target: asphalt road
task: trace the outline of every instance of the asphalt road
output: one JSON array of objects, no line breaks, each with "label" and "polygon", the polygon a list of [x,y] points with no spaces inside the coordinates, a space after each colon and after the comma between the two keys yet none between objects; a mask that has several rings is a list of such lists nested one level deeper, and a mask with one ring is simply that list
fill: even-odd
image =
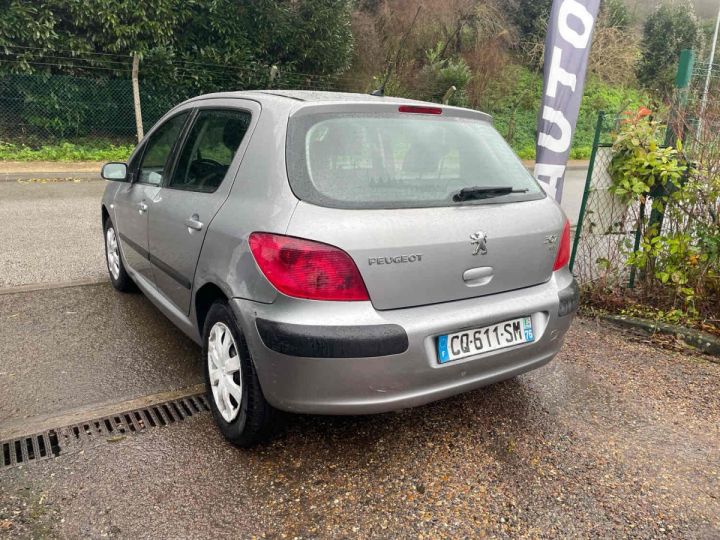
[{"label": "asphalt road", "polygon": [[103,239],[100,218],[100,199],[105,185],[103,181],[39,183],[0,182],[0,289],[28,284],[61,282],[85,279],[106,279],[107,272],[104,266]]},{"label": "asphalt road", "polygon": [[563,192],[563,199],[561,202],[561,206],[570,220],[572,225],[577,225],[587,173],[587,165],[581,166],[570,166],[566,172],[565,181]]},{"label": "asphalt road", "polygon": [[[426,407],[377,416],[340,418],[289,415],[275,440],[249,452],[235,449],[222,440],[208,413],[124,438],[108,438],[53,459],[0,469],[0,536],[31,537],[205,538],[209,537],[322,538],[628,537],[720,538],[720,366],[697,356],[662,350],[605,325],[581,318],[573,324],[561,355],[548,366],[515,379]],[[191,386],[202,379],[198,348],[180,333],[141,294],[119,295],[107,283],[19,292],[0,289],[0,428],[54,414]],[[101,182],[0,187],[0,211],[15,216],[0,228],[0,278],[20,285],[17,275],[48,282],[105,275],[96,206]],[[64,242],[54,269],[46,269],[53,257],[46,227],[27,227],[32,217],[65,216],[63,205],[77,213],[55,240]],[[26,272],[12,274],[11,256]],[[8,251],[6,240],[23,237]],[[99,261],[86,251],[99,248]],[[10,267],[14,282],[3,273]]]}]

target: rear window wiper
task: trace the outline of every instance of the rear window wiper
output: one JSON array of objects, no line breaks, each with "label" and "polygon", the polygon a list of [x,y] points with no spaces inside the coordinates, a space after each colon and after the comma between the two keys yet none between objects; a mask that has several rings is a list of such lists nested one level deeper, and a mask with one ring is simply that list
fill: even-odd
[{"label": "rear window wiper", "polygon": [[471,200],[492,198],[515,193],[526,193],[529,189],[516,189],[511,186],[502,186],[482,187],[477,186],[460,189],[461,190],[453,195],[453,202],[461,202]]}]

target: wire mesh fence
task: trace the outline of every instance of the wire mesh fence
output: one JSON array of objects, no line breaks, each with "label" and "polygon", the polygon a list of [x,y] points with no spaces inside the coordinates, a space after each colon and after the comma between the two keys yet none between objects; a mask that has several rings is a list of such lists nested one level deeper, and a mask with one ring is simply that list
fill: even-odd
[{"label": "wire mesh fence", "polygon": [[[0,140],[73,139],[96,136],[113,139],[132,140],[136,131],[131,78],[92,77],[51,74],[0,74]],[[154,80],[140,78],[140,97],[143,125],[146,130],[174,105],[201,93],[241,90],[261,86],[240,84],[232,80],[217,80],[211,85],[183,87],[170,89]],[[364,91],[369,84],[360,85],[333,77],[296,76],[277,77],[274,82],[260,87],[280,89]]]},{"label": "wire mesh fence", "polygon": [[571,264],[573,272],[581,284],[592,285],[624,286],[632,283],[631,271],[626,264],[627,255],[637,249],[638,233],[645,211],[645,205],[638,202],[629,205],[610,192],[611,180],[609,169],[612,158],[612,135],[617,129],[623,115],[601,113],[598,117],[593,148],[574,244]]},{"label": "wire mesh fence", "polygon": [[[132,83],[130,76],[106,76],[102,74],[65,75],[61,74],[10,74],[0,75],[0,140],[14,140],[27,141],[52,139],[60,140],[96,137],[131,141],[136,133]],[[181,74],[184,84],[170,85],[156,78],[140,78],[139,85],[143,125],[146,131],[168,110],[178,103],[201,93],[258,87],[249,80],[243,84],[243,78],[214,76],[212,81],[199,81],[188,73]],[[339,83],[331,78],[294,77],[277,77],[273,88],[286,87],[323,90],[337,88]]]},{"label": "wire mesh fence", "polygon": [[[136,132],[130,57],[97,53],[77,56],[68,51],[29,50],[6,47],[0,54],[3,69],[0,73],[0,141],[40,142],[99,137],[118,141],[133,142]],[[139,84],[143,126],[146,131],[168,110],[178,103],[197,95],[214,92],[255,89],[259,88],[367,92],[380,84],[376,77],[357,76],[353,74],[313,74],[254,64],[238,65],[151,58],[140,62]],[[449,95],[446,82],[429,81],[415,89],[419,97],[438,101]]]},{"label": "wire mesh fence", "polygon": [[[100,78],[93,79],[59,75],[30,75],[10,74],[0,77],[0,132],[7,138],[15,139],[36,136],[61,138],[87,136],[98,134],[115,138],[129,138],[135,131],[135,126],[131,80]],[[152,107],[147,107],[146,114],[147,123],[151,123],[156,114]]]}]

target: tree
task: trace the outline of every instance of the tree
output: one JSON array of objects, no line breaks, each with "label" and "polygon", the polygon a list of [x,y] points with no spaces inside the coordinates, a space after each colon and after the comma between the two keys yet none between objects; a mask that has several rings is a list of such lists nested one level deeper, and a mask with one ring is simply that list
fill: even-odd
[{"label": "tree", "polygon": [[636,69],[637,78],[640,84],[648,89],[667,97],[672,90],[675,71],[679,55],[681,50],[695,47],[699,39],[699,25],[691,3],[685,0],[674,4],[662,4],[646,21],[643,28],[643,37],[641,43],[641,56]]},{"label": "tree", "polygon": [[507,9],[510,21],[516,29],[518,34],[517,47],[520,51],[524,63],[533,70],[540,71],[543,66],[543,55],[545,38],[553,0],[509,0]]},{"label": "tree", "polygon": [[632,17],[624,1],[625,0],[602,0],[600,7],[600,17],[603,19],[605,27],[614,28],[621,30],[626,30],[630,24]]},{"label": "tree", "polygon": [[113,111],[129,109],[130,95],[123,83],[129,78],[131,55],[137,53],[142,57],[140,73],[144,120],[151,123],[173,105],[195,95],[217,91],[268,87],[273,71],[273,86],[324,88],[348,68],[352,57],[351,0],[85,0],[47,0],[43,2],[0,0],[0,73],[7,74],[3,79],[3,98],[13,104],[13,123],[61,136],[88,134],[91,125],[106,125],[121,130]]},{"label": "tree", "polygon": [[640,36],[632,26],[632,18],[623,0],[603,0],[595,24],[592,46],[589,59],[588,72],[597,76],[605,82],[620,85],[631,85],[636,86],[635,70],[640,52]]},{"label": "tree", "polygon": [[[171,45],[175,27],[189,15],[181,0],[149,0],[139,3],[133,0],[51,0],[46,2],[34,3],[13,0],[0,5],[0,49],[11,57],[8,63],[3,62],[1,70],[31,73],[37,71],[83,74],[82,65],[92,68],[120,69],[116,58],[96,53],[128,55],[132,53],[145,53],[153,48]],[[75,59],[84,56],[87,61],[78,63]]]},{"label": "tree", "polygon": [[553,0],[513,0],[508,7],[511,22],[515,25],[519,32],[521,41],[531,41],[544,40],[548,21]]},{"label": "tree", "polygon": [[[347,69],[351,60],[353,41],[350,23],[351,0],[256,0],[249,2],[234,0],[64,0],[49,0],[38,3],[11,0],[0,2],[0,52],[12,57],[13,62],[1,63],[0,70],[26,72],[43,71],[82,74],[82,67],[127,70],[118,57],[139,53],[147,58],[170,64],[176,61],[192,62],[201,73],[203,63],[262,70],[266,74],[272,65],[277,65],[281,73],[336,75]],[[226,68],[223,77],[237,75],[234,87],[245,87],[242,76]],[[174,73],[161,68],[158,80]]]}]

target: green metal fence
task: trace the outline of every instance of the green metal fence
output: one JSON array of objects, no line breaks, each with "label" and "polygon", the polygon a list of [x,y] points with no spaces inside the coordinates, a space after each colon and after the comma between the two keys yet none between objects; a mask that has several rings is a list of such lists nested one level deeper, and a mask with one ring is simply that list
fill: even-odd
[{"label": "green metal fence", "polygon": [[593,146],[571,257],[571,269],[581,284],[606,285],[610,286],[630,284],[633,277],[625,262],[627,255],[637,248],[637,243],[645,209],[639,203],[629,206],[610,193],[611,178],[608,170],[612,157],[612,133],[616,131],[621,115],[600,112],[597,121]]}]

